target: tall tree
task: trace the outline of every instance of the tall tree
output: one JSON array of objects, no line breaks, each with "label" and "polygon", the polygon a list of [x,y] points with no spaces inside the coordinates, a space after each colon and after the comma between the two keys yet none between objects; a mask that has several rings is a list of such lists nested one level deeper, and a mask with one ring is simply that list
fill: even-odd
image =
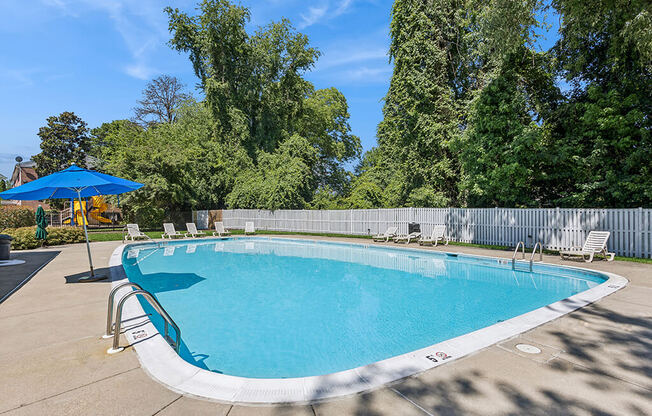
[{"label": "tall tree", "polygon": [[[251,13],[246,8],[234,5],[226,0],[204,0],[199,5],[199,15],[190,16],[176,9],[167,8],[172,36],[169,45],[181,52],[188,53],[196,74],[205,93],[207,107],[211,112],[214,124],[214,139],[237,148],[244,148],[255,166],[263,162],[270,166],[269,155],[285,156],[294,154],[280,151],[290,139],[296,145],[299,136],[312,147],[316,155],[316,161],[309,164],[309,182],[311,188],[328,186],[337,192],[343,192],[349,179],[344,168],[344,164],[359,157],[361,150],[360,139],[351,133],[347,101],[336,88],[318,90],[302,76],[313,67],[320,53],[309,44],[307,36],[295,31],[289,21],[283,20],[259,28],[250,36],[245,29]],[[251,182],[239,181],[235,187]],[[284,207],[275,203],[269,207]]]},{"label": "tall tree", "polygon": [[457,195],[456,178],[459,168],[449,146],[458,133],[458,110],[455,104],[455,95],[448,75],[454,46],[448,38],[453,9],[445,1],[396,0],[392,9],[392,19],[390,27],[391,42],[389,54],[394,63],[394,69],[383,110],[383,119],[378,128],[378,145],[382,156],[386,161],[393,173],[381,187],[385,190],[384,204],[388,206],[441,206],[454,203]]},{"label": "tall tree", "polygon": [[[378,128],[378,149],[353,185],[369,188],[368,182],[376,183],[383,191],[382,206],[440,206],[464,203],[468,193],[459,194],[460,178],[466,175],[460,161],[460,152],[473,144],[464,140],[466,130],[493,111],[493,107],[487,107],[481,117],[473,117],[473,111],[483,107],[476,102],[486,88],[500,75],[506,63],[512,66],[525,60],[513,60],[514,55],[528,51],[533,42],[536,27],[541,26],[535,17],[542,4],[540,0],[516,2],[508,0],[396,0],[392,9],[390,57],[394,63],[394,70],[383,110],[384,117]],[[524,100],[514,100],[505,109],[507,118],[520,119],[526,126],[534,121]],[[497,132],[497,136],[490,139],[508,148],[515,137]],[[481,129],[476,129],[473,141],[487,137]],[[482,169],[493,170],[495,164],[486,164]],[[492,172],[485,172],[481,176],[491,176]],[[362,192],[358,195],[372,195]]]},{"label": "tall tree", "polygon": [[175,77],[167,75],[162,75],[148,82],[142,93],[142,98],[138,102],[138,106],[134,108],[134,122],[136,122],[144,127],[148,127],[155,124],[166,123],[171,123],[176,120],[179,108],[186,101],[191,98],[190,94],[184,92],[184,85]]},{"label": "tall tree", "polygon": [[561,100],[561,95],[554,83],[554,74],[549,63],[547,54],[534,52],[524,47],[503,62],[497,75],[481,90],[469,109],[468,125],[458,146],[459,156],[463,172],[460,183],[462,198],[469,207],[532,207],[550,205],[552,199],[558,198],[558,187],[564,184],[560,155],[555,147],[557,143],[550,140],[544,124],[551,112],[551,107]]},{"label": "tall tree", "polygon": [[41,152],[31,158],[37,163],[37,171],[40,176],[48,175],[67,167],[74,163],[79,166],[86,167],[86,157],[90,147],[90,140],[86,123],[72,112],[64,112],[59,115],[48,117],[46,126],[40,128],[38,134],[41,140],[40,148]]},{"label": "tall tree", "polygon": [[652,202],[652,118],[652,45],[652,3],[644,0],[597,0],[589,3],[577,0],[556,0],[551,3],[561,15],[560,38],[554,49],[560,70],[572,87],[567,103],[558,110],[555,126],[556,132],[565,139],[573,150],[577,165],[575,189],[564,200],[565,204],[578,206],[623,207],[650,206]]}]

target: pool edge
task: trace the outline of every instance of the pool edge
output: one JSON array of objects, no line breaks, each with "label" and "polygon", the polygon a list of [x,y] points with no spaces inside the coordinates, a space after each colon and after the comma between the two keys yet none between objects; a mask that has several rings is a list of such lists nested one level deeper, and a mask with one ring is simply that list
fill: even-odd
[{"label": "pool edge", "polygon": [[[201,369],[183,360],[167,343],[152,324],[144,317],[144,312],[139,302],[133,297],[126,302],[123,314],[123,320],[132,319],[133,324],[125,328],[125,336],[135,350],[141,366],[152,378],[176,392],[222,402],[252,404],[309,403],[360,393],[381,387],[391,382],[429,370],[481,350],[504,340],[511,338],[594,302],[625,287],[629,280],[613,273],[592,270],[574,266],[552,265],[556,267],[577,269],[607,276],[607,280],[597,286],[567,298],[504,321],[421,349],[356,368],[321,376],[275,379],[258,379],[224,375]],[[122,244],[113,251],[109,263],[113,287],[127,280],[122,264],[122,254],[127,244]],[[468,257],[493,258],[497,257],[463,254]],[[347,242],[343,244],[368,246],[371,244]],[[131,290],[125,287],[118,297]],[[399,250],[416,250],[411,248],[395,247]],[[323,242],[319,240],[301,239],[305,241]]]}]

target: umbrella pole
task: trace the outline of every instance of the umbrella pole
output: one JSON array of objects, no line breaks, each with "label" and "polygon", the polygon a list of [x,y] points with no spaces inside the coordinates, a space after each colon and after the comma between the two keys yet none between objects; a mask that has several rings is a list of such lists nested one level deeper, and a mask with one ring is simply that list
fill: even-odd
[{"label": "umbrella pole", "polygon": [[[90,281],[103,279],[105,277],[96,277],[94,273],[94,269],[93,267],[91,254],[89,240],[87,230],[86,219],[85,214],[82,209],[82,201],[81,196],[80,189],[77,189],[78,198],[79,202],[79,206],[81,214],[84,231],[85,235],[87,252],[90,268],[90,276],[86,278],[80,278],[80,281]],[[74,216],[74,206],[73,208],[72,216]]]}]

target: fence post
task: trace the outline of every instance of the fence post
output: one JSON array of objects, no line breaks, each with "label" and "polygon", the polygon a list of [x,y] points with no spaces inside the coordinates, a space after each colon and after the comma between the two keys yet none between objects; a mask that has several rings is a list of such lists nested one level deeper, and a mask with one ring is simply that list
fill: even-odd
[{"label": "fence post", "polygon": [[642,217],[643,219],[642,212],[642,207],[639,207],[637,212],[636,231],[636,257],[642,258],[642,240],[643,228]]},{"label": "fence post", "polygon": [[353,209],[351,209],[350,212],[350,235],[353,235]]}]

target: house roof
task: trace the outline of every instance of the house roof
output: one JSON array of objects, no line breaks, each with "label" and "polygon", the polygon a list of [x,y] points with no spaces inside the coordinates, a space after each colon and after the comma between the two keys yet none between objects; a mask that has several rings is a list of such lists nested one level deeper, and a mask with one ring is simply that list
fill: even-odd
[{"label": "house roof", "polygon": [[13,171],[11,179],[11,185],[14,186],[18,180],[20,174],[22,184],[38,179],[38,175],[35,170],[36,166],[36,163],[30,160],[30,161],[21,162],[16,164]]}]

